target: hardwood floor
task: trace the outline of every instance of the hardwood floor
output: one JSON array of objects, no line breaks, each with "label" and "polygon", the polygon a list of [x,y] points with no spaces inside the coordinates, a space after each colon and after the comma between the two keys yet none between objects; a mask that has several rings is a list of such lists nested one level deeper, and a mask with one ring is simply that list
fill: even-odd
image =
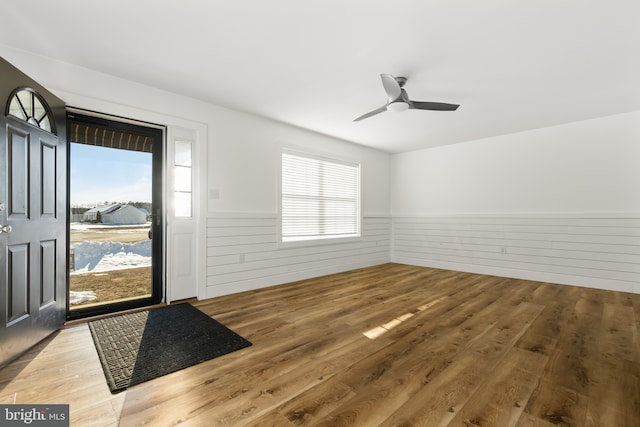
[{"label": "hardwood floor", "polygon": [[388,264],[194,303],[197,307],[248,339],[253,346],[137,386],[115,396],[109,393],[87,325],[77,325],[64,329],[0,371],[0,403],[70,403],[72,426],[158,426],[182,424],[193,426],[481,426],[640,426],[640,295],[613,292],[393,264]]}]

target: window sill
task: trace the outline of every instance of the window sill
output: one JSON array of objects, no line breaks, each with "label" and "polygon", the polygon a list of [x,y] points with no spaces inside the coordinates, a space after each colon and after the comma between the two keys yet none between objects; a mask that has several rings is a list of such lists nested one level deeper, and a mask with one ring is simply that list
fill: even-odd
[{"label": "window sill", "polygon": [[308,247],[312,247],[326,245],[332,245],[359,242],[363,241],[363,235],[352,235],[354,236],[337,237],[315,238],[314,239],[302,240],[280,241],[278,244],[278,248],[287,248]]}]

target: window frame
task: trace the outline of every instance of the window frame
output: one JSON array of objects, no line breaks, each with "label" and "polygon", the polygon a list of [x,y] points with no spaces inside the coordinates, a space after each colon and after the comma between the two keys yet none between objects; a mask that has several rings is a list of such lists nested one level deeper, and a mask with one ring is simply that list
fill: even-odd
[{"label": "window frame", "polygon": [[[194,177],[193,173],[194,155],[194,145],[193,141],[183,138],[174,138],[173,149],[173,163],[171,168],[173,173],[172,200],[173,214],[174,218],[185,219],[193,218],[194,214]],[[189,157],[188,164],[179,163],[177,153],[178,148],[181,143],[189,146]],[[188,195],[189,201],[188,215],[179,210],[177,204],[177,199],[178,195]],[[184,171],[189,179],[189,190],[178,187],[178,171]]]},{"label": "window frame", "polygon": [[[51,108],[41,94],[33,88],[24,86],[20,86],[13,90],[6,104],[5,111],[5,116],[12,117],[46,132],[57,135],[56,123]],[[44,112],[39,119],[35,116],[36,100],[40,105]],[[30,102],[26,107],[20,94],[26,94],[30,98]],[[21,114],[20,116],[12,112],[12,108],[15,100]],[[43,126],[42,122],[45,122],[46,126]],[[30,106],[29,111],[26,108]]]},{"label": "window frame", "polygon": [[[289,247],[312,246],[341,243],[358,242],[363,240],[362,225],[362,164],[359,162],[325,154],[321,154],[290,148],[283,148],[280,153],[279,160],[279,183],[278,194],[279,198],[278,203],[278,247]],[[331,163],[355,167],[357,168],[357,179],[356,224],[357,230],[355,234],[335,235],[331,235],[324,237],[318,235],[302,239],[286,240],[283,235],[283,189],[284,179],[283,155],[290,155]]]}]

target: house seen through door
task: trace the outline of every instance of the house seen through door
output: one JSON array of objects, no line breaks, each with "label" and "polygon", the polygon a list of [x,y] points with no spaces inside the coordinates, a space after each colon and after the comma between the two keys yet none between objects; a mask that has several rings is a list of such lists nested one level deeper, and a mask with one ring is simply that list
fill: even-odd
[{"label": "house seen through door", "polygon": [[162,170],[163,133],[161,127],[150,127],[98,116],[85,115],[71,112],[68,117],[69,167],[69,260],[68,264],[69,290],[69,318],[77,318],[154,304],[161,300],[162,284],[161,251],[162,231]]}]

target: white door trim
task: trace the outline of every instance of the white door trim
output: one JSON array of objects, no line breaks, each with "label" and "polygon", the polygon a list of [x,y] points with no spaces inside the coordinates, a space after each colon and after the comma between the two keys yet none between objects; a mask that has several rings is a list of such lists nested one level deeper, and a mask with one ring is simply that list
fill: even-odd
[{"label": "white door trim", "polygon": [[[208,126],[204,123],[172,116],[62,91],[54,92],[67,102],[69,110],[77,109],[85,114],[89,111],[98,111],[112,116],[125,117],[135,121],[156,124],[166,127],[166,142],[164,158],[163,185],[165,240],[163,254],[165,285],[163,300],[167,302],[194,297],[202,299],[206,288],[206,226],[207,204],[206,191],[207,175],[206,171]],[[186,139],[193,141],[194,146],[193,161],[193,216],[187,221],[180,219],[176,220],[173,210],[173,182],[172,167],[176,139]],[[176,264],[180,261],[175,259],[176,245],[184,246],[188,241],[191,246],[193,261],[188,268],[192,271],[186,272],[183,264]]]}]

